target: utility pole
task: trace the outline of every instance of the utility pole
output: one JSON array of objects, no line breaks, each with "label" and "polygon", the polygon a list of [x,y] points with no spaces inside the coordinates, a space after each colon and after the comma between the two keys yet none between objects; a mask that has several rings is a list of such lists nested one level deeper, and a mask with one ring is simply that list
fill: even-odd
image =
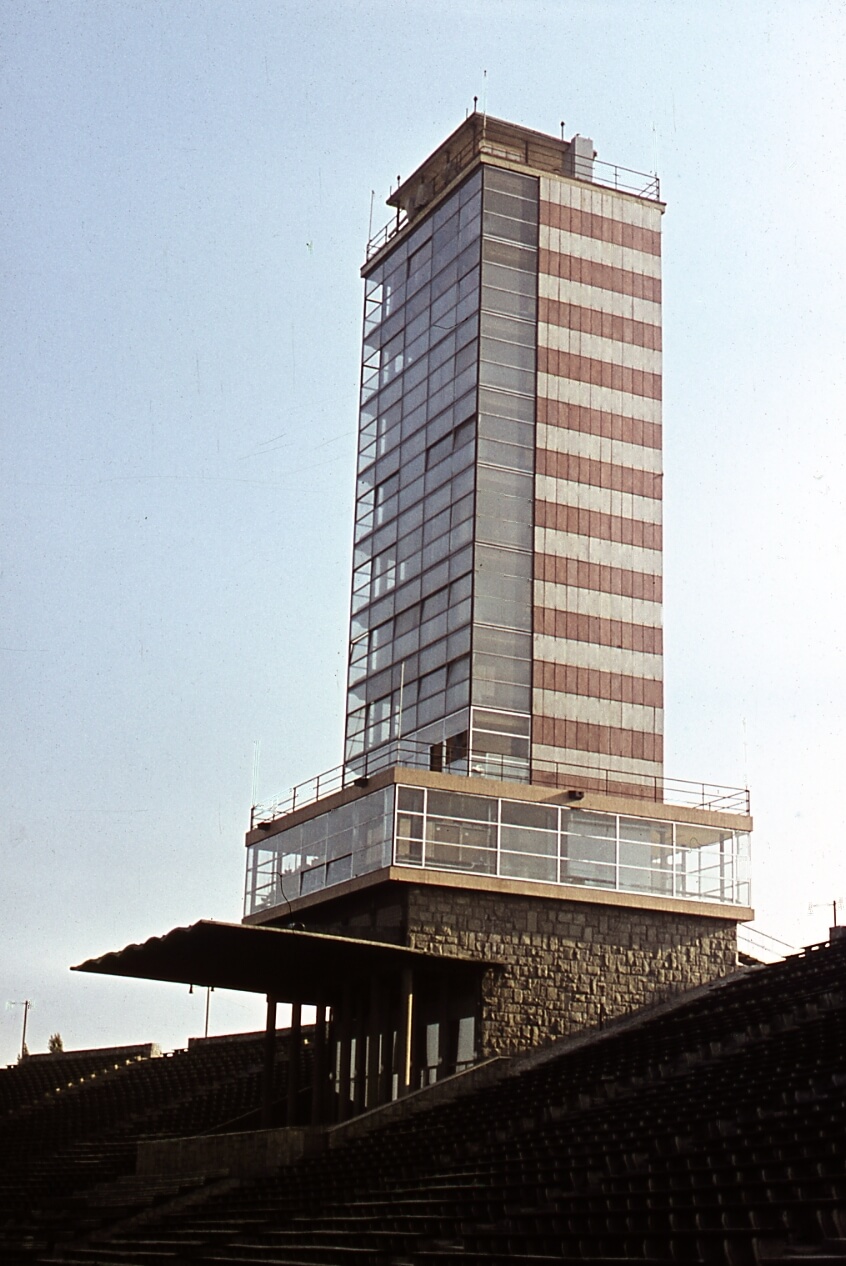
[{"label": "utility pole", "polygon": [[24,1000],[23,1002],[13,1001],[8,1005],[21,1005],[24,1009],[20,1059],[23,1060],[26,1052],[26,1032],[27,1028],[28,1012],[32,1005],[31,1000]]},{"label": "utility pole", "polygon": [[[834,899],[830,902],[832,910],[833,918],[832,929],[838,927],[838,899]],[[808,910],[809,915],[817,909],[828,907],[828,902],[822,903],[809,903]],[[841,900],[841,906],[843,904]]]}]

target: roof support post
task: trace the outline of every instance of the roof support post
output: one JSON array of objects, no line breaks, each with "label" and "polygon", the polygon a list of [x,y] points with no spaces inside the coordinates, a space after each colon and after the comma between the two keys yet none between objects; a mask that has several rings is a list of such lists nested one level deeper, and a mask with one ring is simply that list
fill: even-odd
[{"label": "roof support post", "polygon": [[404,968],[401,975],[401,995],[398,1040],[398,1098],[409,1093],[412,1083],[413,1023],[414,1017],[414,989],[413,974],[411,968]]},{"label": "roof support post", "polygon": [[337,1094],[337,1121],[345,1121],[350,1116],[350,1091],[352,1016],[352,993],[348,984],[344,989],[338,1019],[338,1032],[339,1064],[336,1090]]},{"label": "roof support post", "polygon": [[357,998],[355,1032],[355,1056],[353,1109],[355,1116],[364,1111],[366,1100],[368,1013],[363,987],[357,991]]},{"label": "roof support post", "polygon": [[379,1082],[378,1103],[389,1103],[392,1098],[393,1088],[395,1037],[393,1010],[389,993],[385,987],[382,994],[381,1005],[381,1072]]},{"label": "roof support post", "polygon": [[264,1057],[262,1087],[261,1127],[266,1129],[272,1127],[274,1085],[276,1033],[277,999],[274,995],[267,994],[267,1011],[264,1048]]},{"label": "roof support post", "polygon": [[369,1110],[380,1102],[379,1087],[380,1049],[380,1033],[383,1029],[381,999],[382,991],[380,982],[374,974],[370,981],[368,1029],[368,1051],[366,1081],[366,1106]]},{"label": "roof support post", "polygon": [[445,978],[440,983],[438,993],[438,1064],[435,1074],[434,1080],[439,1080],[455,1071],[454,1036],[454,1026],[450,1012],[450,995]]},{"label": "roof support post", "polygon": [[312,1069],[311,1120],[312,1125],[323,1124],[326,1107],[327,1022],[325,1003],[320,1003],[316,1006],[315,1027],[315,1040]]},{"label": "roof support post", "polygon": [[292,1003],[291,1026],[288,1045],[289,1051],[288,1070],[286,1124],[290,1126],[299,1124],[298,1117],[298,1103],[300,1076],[300,1066],[302,1050],[302,1006],[300,1002]]}]

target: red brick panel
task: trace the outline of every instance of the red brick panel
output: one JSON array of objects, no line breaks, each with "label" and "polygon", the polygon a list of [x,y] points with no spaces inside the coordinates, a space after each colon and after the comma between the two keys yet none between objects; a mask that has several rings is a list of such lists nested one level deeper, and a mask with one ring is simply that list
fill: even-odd
[{"label": "red brick panel", "polygon": [[660,351],[662,346],[662,333],[660,325],[640,321],[591,308],[546,298],[541,295],[538,306],[538,320],[573,331],[642,347],[651,350]]},{"label": "red brick panel", "polygon": [[657,256],[661,254],[661,237],[660,232],[631,224],[605,216],[562,205],[540,200],[540,223],[559,230],[604,241]]},{"label": "red brick panel", "polygon": [[568,664],[534,660],[534,686],[540,689],[661,709],[663,705],[663,685],[661,681]]},{"label": "red brick panel", "polygon": [[655,733],[630,730],[567,719],[536,716],[533,720],[533,743],[604,755],[657,762],[663,762],[663,736]]},{"label": "red brick panel", "polygon": [[542,607],[534,607],[534,635],[546,635],[576,641],[659,655],[663,653],[663,636],[661,627],[630,623],[620,620]]},{"label": "red brick panel", "polygon": [[536,457],[536,474],[552,477],[649,498],[660,500],[662,493],[662,476],[658,473],[591,458],[539,448]]},{"label": "red brick panel", "polygon": [[535,580],[544,581],[618,595],[639,600],[662,602],[662,576],[574,558],[542,553],[535,553]]},{"label": "red brick panel", "polygon": [[661,424],[606,411],[539,397],[538,402],[538,422],[553,426],[655,449],[662,449]]},{"label": "red brick panel", "polygon": [[659,278],[568,254],[549,250],[542,247],[539,251],[539,269],[540,273],[592,287],[651,301],[661,303],[661,282]]},{"label": "red brick panel", "polygon": [[567,352],[540,346],[538,350],[537,367],[539,373],[544,373],[634,395],[661,400],[661,375],[593,358],[580,356]]},{"label": "red brick panel", "polygon": [[662,529],[660,525],[580,507],[570,506],[538,499],[535,504],[535,527],[546,528],[613,541],[642,548],[662,550]]}]

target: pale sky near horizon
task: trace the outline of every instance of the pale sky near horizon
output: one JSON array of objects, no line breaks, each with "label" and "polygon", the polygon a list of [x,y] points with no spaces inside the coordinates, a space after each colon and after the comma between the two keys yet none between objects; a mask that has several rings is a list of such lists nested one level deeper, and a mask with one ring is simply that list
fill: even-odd
[{"label": "pale sky near horizon", "polygon": [[[340,761],[362,297],[360,274],[374,189],[374,226],[389,218],[383,199],[464,117],[476,94],[492,114],[547,132],[591,135],[601,159],[660,174],[664,200],[664,304],[666,773],[752,788],[755,926],[796,946],[825,939],[832,900],[846,901],[846,859],[840,833],[846,726],[841,558],[846,522],[846,308],[846,9],[830,3],[693,0],[486,0],[341,3],[12,0],[0,11],[3,199],[2,374],[0,385],[2,768],[0,786],[0,1067],[17,1056],[22,1002],[31,999],[28,1049],[41,1052],[56,1030],[69,1048],[155,1040],[169,1049],[202,1032],[204,995],[173,986],[71,975],[70,964],[204,917],[239,920],[255,747],[260,801]],[[211,1033],[260,1027],[263,1000],[223,993],[212,999]]]}]

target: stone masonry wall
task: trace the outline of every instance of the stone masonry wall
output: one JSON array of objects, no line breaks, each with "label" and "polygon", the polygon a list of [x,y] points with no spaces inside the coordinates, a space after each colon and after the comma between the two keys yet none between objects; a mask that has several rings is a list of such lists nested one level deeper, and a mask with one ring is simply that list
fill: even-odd
[{"label": "stone masonry wall", "polygon": [[506,964],[503,970],[486,973],[483,995],[481,1055],[511,1054],[579,1030],[727,974],[736,967],[736,924],[726,919],[550,898],[452,889],[441,885],[391,884],[321,903],[299,915],[308,929],[389,942],[443,954],[455,953]]},{"label": "stone masonry wall", "polygon": [[482,1055],[510,1054],[551,1040],[727,974],[736,966],[736,925],[723,919],[557,900],[414,886],[407,891],[407,943],[414,948],[443,953],[453,951],[506,963],[504,971],[487,973],[483,997]]}]

